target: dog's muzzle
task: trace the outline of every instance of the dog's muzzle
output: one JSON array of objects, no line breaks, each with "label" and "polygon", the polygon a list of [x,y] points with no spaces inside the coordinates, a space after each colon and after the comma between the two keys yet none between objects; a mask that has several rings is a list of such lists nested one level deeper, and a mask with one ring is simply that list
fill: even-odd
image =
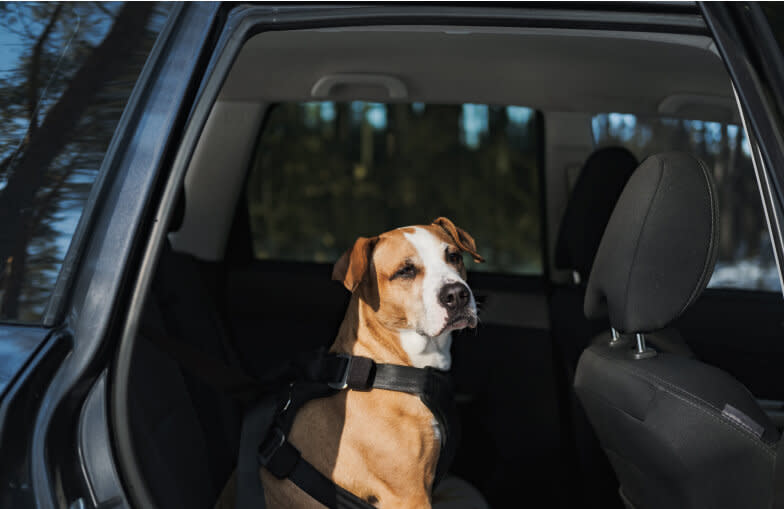
[{"label": "dog's muzzle", "polygon": [[438,300],[441,306],[447,310],[447,327],[453,327],[457,328],[466,327],[475,327],[477,322],[476,312],[469,305],[471,301],[471,291],[465,284],[458,282],[445,284],[439,293]]}]

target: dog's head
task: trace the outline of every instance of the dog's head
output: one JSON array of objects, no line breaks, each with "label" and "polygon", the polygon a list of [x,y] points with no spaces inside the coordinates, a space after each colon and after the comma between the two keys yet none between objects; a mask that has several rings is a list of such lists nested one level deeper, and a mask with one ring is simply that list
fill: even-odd
[{"label": "dog's head", "polygon": [[414,331],[425,336],[436,337],[453,330],[477,326],[476,301],[466,282],[466,269],[463,262],[463,253],[468,252],[477,263],[484,261],[477,251],[475,241],[467,232],[456,226],[449,219],[440,217],[431,224],[399,228],[371,238],[360,237],[351,248],[336,262],[333,272],[333,279],[341,281],[349,291],[358,293],[360,298],[372,307],[380,323],[392,329]]}]

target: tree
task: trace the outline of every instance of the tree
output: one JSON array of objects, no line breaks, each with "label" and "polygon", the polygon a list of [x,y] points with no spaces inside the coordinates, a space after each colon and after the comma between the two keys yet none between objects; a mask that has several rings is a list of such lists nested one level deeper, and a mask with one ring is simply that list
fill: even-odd
[{"label": "tree", "polygon": [[[334,118],[321,118],[318,125],[310,125],[314,106],[286,102],[270,112],[250,174],[247,197],[256,254],[259,258],[332,262],[360,235],[372,235],[398,226],[424,223],[444,214],[475,234],[488,263],[476,268],[502,271],[537,272],[541,270],[540,198],[537,165],[536,117],[531,115],[526,122],[512,124],[505,107],[488,107],[488,130],[475,148],[467,145],[461,136],[462,105],[427,105],[423,112],[408,105],[368,105],[364,103],[339,103],[334,105]],[[368,111],[382,112],[387,127],[373,126],[368,119]],[[340,133],[334,138],[323,133]]]},{"label": "tree", "polygon": [[[83,204],[121,112],[153,39],[147,25],[154,12],[154,4],[144,2],[121,5],[109,3],[62,4],[58,3],[4,4],[0,10],[0,26],[17,35],[24,48],[15,69],[0,82],[4,93],[0,98],[0,250],[0,317],[7,319],[29,319],[40,313],[62,257],[58,226],[64,203]],[[19,306],[23,299],[34,305],[24,317]]]}]

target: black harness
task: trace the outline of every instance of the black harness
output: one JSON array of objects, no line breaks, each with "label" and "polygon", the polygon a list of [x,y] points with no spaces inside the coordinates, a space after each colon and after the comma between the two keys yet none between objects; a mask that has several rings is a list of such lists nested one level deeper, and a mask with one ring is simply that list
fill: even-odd
[{"label": "black harness", "polygon": [[[450,377],[447,372],[430,367],[422,368],[390,364],[379,364],[368,358],[341,354],[328,354],[321,351],[315,354],[296,362],[297,378],[281,391],[277,398],[266,398],[248,412],[243,425],[238,473],[238,504],[251,493],[263,496],[258,476],[258,465],[262,466],[279,479],[288,478],[309,495],[330,509],[366,509],[373,506],[336,484],[303,459],[300,452],[286,439],[297,412],[307,401],[333,395],[342,390],[366,391],[376,389],[403,392],[417,395],[433,414],[440,429],[440,452],[435,475],[434,485],[442,479],[454,457],[459,436],[459,426]],[[260,444],[253,459],[246,450],[249,444]],[[268,419],[274,413],[274,419]]]}]

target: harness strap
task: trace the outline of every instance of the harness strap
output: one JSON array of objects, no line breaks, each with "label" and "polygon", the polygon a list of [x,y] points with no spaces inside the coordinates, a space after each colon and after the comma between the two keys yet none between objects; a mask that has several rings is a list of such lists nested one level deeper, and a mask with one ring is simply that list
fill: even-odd
[{"label": "harness strap", "polygon": [[428,374],[428,369],[414,368],[415,367],[386,364],[381,364],[376,366],[376,371],[372,386],[374,388],[397,391],[421,395],[426,393]]},{"label": "harness strap", "polygon": [[351,509],[366,509],[370,507],[369,503],[344,489],[325,476],[309,463],[302,458],[299,450],[288,441],[280,428],[275,427],[265,441],[259,446],[258,455],[259,463],[263,464],[267,470],[279,479],[288,478],[309,495],[328,508]]},{"label": "harness strap", "polygon": [[258,463],[279,479],[288,478],[309,495],[330,509],[369,509],[371,505],[339,486],[302,458],[300,452],[287,440],[286,435],[299,408],[312,399],[328,396],[345,389],[364,391],[374,389],[388,390],[418,395],[432,412],[443,429],[441,437],[442,447],[435,482],[445,473],[444,465],[449,465],[455,451],[448,452],[444,447],[446,436],[452,434],[452,440],[457,440],[458,430],[449,424],[451,411],[446,408],[453,400],[446,373],[432,368],[420,368],[390,364],[379,364],[368,358],[343,354],[326,354],[321,350],[314,355],[300,358],[296,363],[302,378],[288,389],[288,399],[275,420],[275,425],[260,444],[257,451]]},{"label": "harness strap", "polygon": [[370,358],[340,354],[330,354],[307,360],[302,366],[305,379],[312,382],[322,383],[336,390],[350,389],[359,390],[382,389],[421,395],[426,392],[429,369],[391,364],[378,364]]}]

